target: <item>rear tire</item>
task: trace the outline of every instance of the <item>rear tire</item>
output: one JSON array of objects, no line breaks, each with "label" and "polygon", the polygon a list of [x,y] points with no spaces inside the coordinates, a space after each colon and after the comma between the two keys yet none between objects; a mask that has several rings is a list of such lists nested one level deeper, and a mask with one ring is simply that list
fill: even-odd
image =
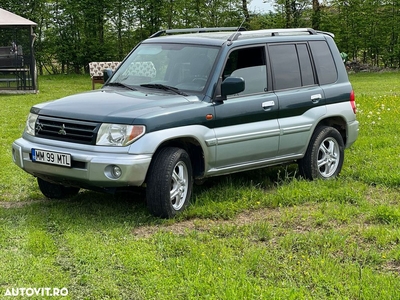
[{"label": "rear tire", "polygon": [[192,168],[190,158],[187,152],[182,149],[174,147],[168,147],[163,149],[154,157],[148,172],[146,183],[146,196],[148,209],[154,216],[166,218],[171,218],[182,211],[188,206],[192,191],[193,182],[192,173]]},{"label": "rear tire", "polygon": [[45,197],[52,199],[63,199],[71,197],[79,193],[80,188],[74,187],[69,187],[49,182],[44,180],[40,178],[37,178],[38,185],[40,190]]},{"label": "rear tire", "polygon": [[329,179],[334,178],[339,175],[340,171],[341,171],[344,159],[344,144],[343,139],[338,130],[332,127],[325,126],[321,126],[316,128],[311,139],[304,157],[298,162],[300,175],[309,180],[320,179]]}]

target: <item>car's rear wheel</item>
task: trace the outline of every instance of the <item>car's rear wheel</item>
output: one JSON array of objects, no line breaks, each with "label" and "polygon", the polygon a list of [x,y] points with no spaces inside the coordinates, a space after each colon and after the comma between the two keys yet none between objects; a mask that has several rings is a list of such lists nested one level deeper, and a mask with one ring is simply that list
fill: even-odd
[{"label": "car's rear wheel", "polygon": [[155,216],[166,218],[171,218],[184,210],[187,206],[191,195],[193,182],[192,175],[192,168],[190,158],[187,152],[182,149],[174,147],[168,147],[163,149],[155,156],[149,169],[146,184],[146,196],[148,209]]},{"label": "car's rear wheel", "polygon": [[311,180],[320,178],[323,179],[330,179],[336,177],[341,171],[344,159],[344,144],[343,139],[337,129],[327,126],[317,127],[311,139],[307,150],[304,157],[298,162],[299,166],[300,175],[307,179]]},{"label": "car's rear wheel", "polygon": [[52,199],[62,199],[71,197],[79,193],[80,188],[74,187],[70,187],[57,184],[46,181],[40,178],[37,178],[38,185],[40,190],[45,197]]}]

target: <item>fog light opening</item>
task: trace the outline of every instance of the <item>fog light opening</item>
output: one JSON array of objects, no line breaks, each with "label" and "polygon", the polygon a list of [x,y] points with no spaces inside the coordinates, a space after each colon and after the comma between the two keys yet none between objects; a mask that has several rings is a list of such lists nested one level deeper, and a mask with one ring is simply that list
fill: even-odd
[{"label": "fog light opening", "polygon": [[117,179],[121,177],[122,173],[122,171],[120,167],[115,165],[113,165],[111,169],[112,176]]},{"label": "fog light opening", "polygon": [[105,176],[110,179],[112,180],[116,180],[120,178],[122,175],[122,170],[119,166],[115,165],[109,165],[105,168],[104,172]]}]

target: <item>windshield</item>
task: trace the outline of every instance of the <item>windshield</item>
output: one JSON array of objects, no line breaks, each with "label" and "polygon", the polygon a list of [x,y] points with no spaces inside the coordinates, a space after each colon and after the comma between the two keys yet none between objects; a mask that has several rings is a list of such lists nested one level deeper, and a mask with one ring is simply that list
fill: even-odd
[{"label": "windshield", "polygon": [[109,83],[122,83],[129,86],[156,87],[163,85],[182,90],[198,92],[203,90],[208,79],[213,65],[217,56],[219,48],[199,45],[173,44],[141,44],[127,59],[120,67]]}]

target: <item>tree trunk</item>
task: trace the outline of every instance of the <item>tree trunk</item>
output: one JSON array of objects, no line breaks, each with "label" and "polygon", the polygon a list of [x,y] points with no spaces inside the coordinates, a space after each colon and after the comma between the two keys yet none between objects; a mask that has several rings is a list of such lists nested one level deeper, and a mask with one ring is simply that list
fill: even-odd
[{"label": "tree trunk", "polygon": [[247,0],[242,0],[242,5],[243,13],[245,17],[245,23],[248,24],[250,23],[250,15],[248,9],[248,5]]},{"label": "tree trunk", "polygon": [[313,0],[313,7],[312,24],[312,28],[316,29],[314,30],[319,30],[320,22],[320,5],[318,0]]},{"label": "tree trunk", "polygon": [[292,26],[291,15],[292,17],[291,6],[291,2],[290,0],[286,0],[285,3],[285,8],[286,22],[285,27],[287,28],[291,28]]}]

